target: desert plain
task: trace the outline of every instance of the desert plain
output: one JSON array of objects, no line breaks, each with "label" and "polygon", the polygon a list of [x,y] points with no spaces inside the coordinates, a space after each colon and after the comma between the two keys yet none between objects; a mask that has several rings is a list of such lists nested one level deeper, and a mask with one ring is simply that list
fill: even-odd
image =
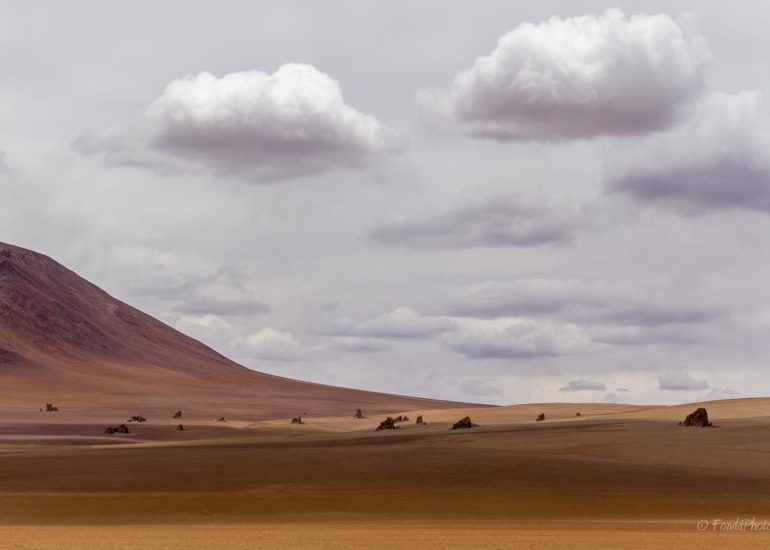
[{"label": "desert plain", "polygon": [[[0,548],[648,548],[759,548],[770,543],[770,398],[740,399],[674,406],[574,403],[547,403],[499,406],[450,402],[306,383],[250,370],[113,297],[44,255],[9,245],[0,246]],[[706,407],[713,427],[679,426],[679,422],[698,406]],[[383,419],[408,416],[393,429],[376,431]],[[475,427],[452,430],[453,424],[468,416]],[[126,433],[106,433],[123,425]]]},{"label": "desert plain", "polygon": [[[121,415],[101,416],[87,409],[49,413],[5,408],[0,434],[0,548],[190,548],[223,547],[282,548],[290,547],[477,548],[650,548],[758,548],[770,545],[770,486],[770,398],[705,402],[714,428],[682,427],[677,423],[696,406],[637,406],[606,404],[547,404],[393,411],[411,417],[396,430],[374,431],[385,414],[335,416],[305,415],[300,426],[284,418],[219,422],[198,412],[180,419],[148,417],[145,423],[129,424],[130,434],[103,435],[104,426],[124,421]],[[478,426],[468,430],[450,430],[452,423],[468,414]],[[413,423],[421,414],[427,425]],[[542,411],[547,420],[534,422]]]}]

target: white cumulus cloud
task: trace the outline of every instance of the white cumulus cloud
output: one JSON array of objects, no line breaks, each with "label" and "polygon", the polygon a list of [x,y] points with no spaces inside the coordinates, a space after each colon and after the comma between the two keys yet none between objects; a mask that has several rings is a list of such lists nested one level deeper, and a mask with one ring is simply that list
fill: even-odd
[{"label": "white cumulus cloud", "polygon": [[500,38],[493,52],[477,59],[471,68],[457,75],[448,92],[421,92],[418,97],[431,123],[476,137],[503,140],[558,140],[599,136],[637,134],[669,127],[677,118],[680,110],[702,91],[704,67],[711,56],[703,40],[666,14],[627,16],[617,9],[612,9],[599,16],[587,15],[571,18],[554,17],[542,23],[524,23]]},{"label": "white cumulus cloud", "polygon": [[298,359],[302,350],[299,342],[292,333],[275,329],[271,327],[265,327],[258,331],[238,338],[234,342],[234,346],[239,350],[251,357],[259,359],[281,361],[290,361]]},{"label": "white cumulus cloud", "polygon": [[285,64],[272,74],[255,70],[232,73],[219,77],[206,72],[174,80],[148,108],[142,130],[133,131],[126,127],[116,126],[101,132],[83,135],[76,144],[83,152],[105,152],[107,164],[144,166],[160,171],[204,171],[222,175],[240,175],[258,181],[280,180],[324,172],[336,167],[359,168],[375,155],[400,150],[403,139],[372,116],[359,112],[346,103],[339,83],[310,64]]}]

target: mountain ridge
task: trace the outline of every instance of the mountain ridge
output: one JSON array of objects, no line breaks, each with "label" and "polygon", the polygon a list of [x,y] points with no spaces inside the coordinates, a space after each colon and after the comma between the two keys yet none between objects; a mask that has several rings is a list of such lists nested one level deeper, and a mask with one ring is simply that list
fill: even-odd
[{"label": "mountain ridge", "polygon": [[343,388],[293,380],[252,370],[238,364],[205,345],[112,296],[46,255],[0,242],[0,397],[5,403],[24,404],[31,402],[56,400],[64,405],[81,407],[140,406],[147,410],[168,403],[191,403],[188,407],[262,417],[309,412],[316,414],[342,414],[363,407],[375,411],[393,411],[414,408],[445,408],[456,403]]}]

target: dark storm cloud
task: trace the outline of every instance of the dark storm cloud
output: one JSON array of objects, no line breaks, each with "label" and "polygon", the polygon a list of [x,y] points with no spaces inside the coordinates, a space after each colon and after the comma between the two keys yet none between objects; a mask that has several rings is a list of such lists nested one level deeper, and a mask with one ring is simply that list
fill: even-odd
[{"label": "dark storm cloud", "polygon": [[174,80],[149,108],[144,123],[148,132],[114,127],[99,133],[84,134],[74,145],[85,153],[104,153],[107,164],[147,167],[159,171],[195,172],[202,170],[222,175],[237,175],[257,181],[274,181],[321,173],[337,167],[357,168],[363,166],[376,155],[400,150],[403,145],[401,137],[372,116],[361,113],[346,104],[339,83],[309,64],[285,64],[272,74],[256,71],[231,73],[219,78],[207,72]]},{"label": "dark storm cloud", "polygon": [[638,134],[669,127],[684,106],[702,90],[704,66],[711,56],[702,39],[681,26],[667,14],[625,16],[620,10],[612,9],[600,16],[590,15],[564,19],[556,17],[537,24],[523,23],[501,38],[492,54],[477,59],[471,68],[458,74],[448,92],[423,92],[418,96],[430,121],[435,125],[476,137],[500,140],[559,140],[608,135]]},{"label": "dark storm cloud", "polygon": [[605,184],[609,192],[623,192],[640,201],[666,205],[693,211],[728,209],[743,209],[770,212],[770,140],[761,125],[760,95],[753,92],[744,92],[736,95],[715,94],[703,100],[692,114],[690,120],[668,132],[652,136],[639,143],[626,143],[619,146],[609,160],[605,169]]},{"label": "dark storm cloud", "polygon": [[267,313],[271,311],[268,305],[261,302],[248,299],[239,300],[208,298],[199,298],[186,301],[174,307],[175,312],[187,314],[209,314],[225,316],[232,315],[250,315]]},{"label": "dark storm cloud", "polygon": [[606,390],[606,385],[603,383],[582,379],[570,380],[566,386],[560,387],[558,391],[566,393],[568,392],[589,391],[602,391]]},{"label": "dark storm cloud", "polygon": [[572,213],[558,211],[543,204],[507,199],[491,199],[487,201],[454,209],[445,214],[416,220],[407,220],[379,228],[369,235],[370,241],[392,245],[400,245],[417,249],[447,249],[481,247],[504,247],[508,246],[531,247],[548,244],[568,242],[578,229],[575,217]]}]

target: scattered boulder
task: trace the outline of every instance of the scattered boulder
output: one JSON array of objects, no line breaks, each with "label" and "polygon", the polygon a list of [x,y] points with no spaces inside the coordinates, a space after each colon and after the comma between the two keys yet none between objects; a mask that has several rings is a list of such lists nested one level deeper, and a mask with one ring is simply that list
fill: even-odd
[{"label": "scattered boulder", "polygon": [[184,431],[185,429],[183,425],[181,424],[179,424],[176,429],[179,431]]},{"label": "scattered boulder", "polygon": [[545,420],[545,414],[543,413],[541,413],[537,416],[536,421],[536,422],[540,422]]},{"label": "scattered boulder", "polygon": [[395,423],[400,423],[404,421],[403,416],[398,416],[393,419]]},{"label": "scattered boulder", "polygon": [[466,416],[457,422],[453,424],[452,429],[466,429],[475,427],[478,425],[473,424],[469,416]]},{"label": "scattered boulder", "polygon": [[181,410],[177,410],[179,411],[175,412],[172,418],[175,419],[181,419],[182,417],[182,412]]},{"label": "scattered boulder", "polygon": [[221,417],[216,420],[218,422],[226,422],[226,421],[225,417]]},{"label": "scattered boulder", "polygon": [[146,422],[146,418],[142,416],[136,415],[134,415],[127,419],[128,424],[129,423],[136,422]]},{"label": "scattered boulder", "polygon": [[361,409],[357,409],[355,415],[354,413],[354,418],[361,419],[362,419],[366,417],[362,414],[362,410]]},{"label": "scattered boulder", "polygon": [[123,434],[128,434],[130,433],[126,425],[122,424],[116,427],[108,427],[105,431],[106,434],[114,434],[118,433]]},{"label": "scattered boulder", "polygon": [[707,410],[701,407],[686,416],[685,420],[679,423],[679,425],[687,426],[706,427],[711,427],[712,425],[708,418]]},{"label": "scattered boulder", "polygon": [[294,424],[304,424],[304,423],[301,416],[297,416],[297,417],[291,419],[291,423]]},{"label": "scattered boulder", "polygon": [[581,417],[582,416],[580,412],[577,412],[575,416],[577,417]]},{"label": "scattered boulder", "polygon": [[47,403],[45,409],[46,412],[58,412],[59,410],[59,408],[50,403]]},{"label": "scattered boulder", "polygon": [[387,417],[386,420],[382,421],[376,429],[378,431],[389,429],[398,429],[395,419],[391,417]]},{"label": "scattered boulder", "polygon": [[421,415],[419,416],[418,416],[416,420],[416,424],[420,425],[424,425],[427,424],[423,421],[423,417]]},{"label": "scattered boulder", "polygon": [[403,416],[403,422],[407,422],[411,419],[407,416]]}]

